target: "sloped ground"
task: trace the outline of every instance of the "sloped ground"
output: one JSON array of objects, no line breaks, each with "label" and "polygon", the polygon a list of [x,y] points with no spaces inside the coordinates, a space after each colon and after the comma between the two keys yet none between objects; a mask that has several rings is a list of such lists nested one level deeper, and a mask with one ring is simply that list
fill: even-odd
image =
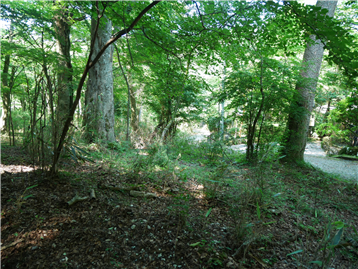
[{"label": "sloped ground", "polygon": [[[346,185],[327,179],[317,171],[292,168],[287,169],[277,164],[271,169],[255,170],[249,166],[230,168],[226,177],[232,180],[220,187],[214,183],[205,188],[193,179],[182,180],[164,171],[151,178],[146,177],[144,173],[134,175],[118,169],[108,169],[106,165],[100,162],[78,166],[68,166],[55,178],[50,178],[32,165],[25,152],[19,148],[2,146],[1,185],[1,202],[2,206],[1,223],[1,268],[296,268],[297,261],[312,266],[307,262],[322,258],[322,253],[316,251],[324,234],[326,224],[330,222],[327,217],[344,222],[346,226],[345,235],[352,235],[352,225],[358,229],[358,191],[354,185]],[[332,268],[358,268],[358,251],[346,237],[346,244],[337,249],[329,263]],[[258,201],[252,197],[263,199],[262,195],[253,192],[248,195],[233,186],[240,183],[249,188],[260,185],[268,200],[258,208]],[[67,204],[75,195],[88,196],[92,189],[96,192],[96,198],[79,202],[71,206]],[[132,197],[129,189],[155,194],[157,198]],[[116,191],[103,186],[127,186]],[[300,249],[305,251],[292,255],[286,255]],[[308,178],[320,178],[321,181],[311,182]],[[232,199],[224,197],[237,197]]]}]

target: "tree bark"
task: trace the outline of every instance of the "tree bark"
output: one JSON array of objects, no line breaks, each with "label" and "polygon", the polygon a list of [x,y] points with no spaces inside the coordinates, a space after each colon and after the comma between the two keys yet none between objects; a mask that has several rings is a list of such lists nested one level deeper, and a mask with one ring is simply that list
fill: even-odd
[{"label": "tree bark", "polygon": [[2,129],[3,127],[2,132],[6,132],[9,128],[9,118],[10,98],[10,92],[8,86],[8,75],[10,63],[10,55],[6,55],[5,58],[3,71],[2,76],[2,92],[1,90],[3,103],[2,112],[2,118],[3,122]]},{"label": "tree bark", "polygon": [[[113,58],[113,48],[111,45],[103,54],[96,65],[89,70],[89,79],[87,84],[87,88],[85,96],[85,111],[84,115],[85,137],[88,142],[92,142],[97,139],[113,142],[115,141],[114,127],[114,111],[113,88],[113,70],[112,66]],[[100,21],[97,33],[93,47],[93,55],[97,55],[101,49],[111,37],[112,33],[112,22],[104,16]],[[91,31],[92,39],[93,41],[96,28],[97,20],[93,18],[92,21]]]},{"label": "tree bark", "polygon": [[59,59],[58,68],[58,97],[56,115],[57,126],[56,127],[57,130],[62,130],[64,123],[68,116],[71,108],[73,99],[73,95],[72,78],[73,70],[71,62],[70,49],[71,42],[70,41],[70,26],[68,20],[68,4],[66,3],[58,7],[59,8],[56,12],[54,19],[54,27],[56,35],[57,41],[57,51],[60,55]]},{"label": "tree bark", "polygon": [[[291,161],[304,161],[304,151],[306,146],[310,116],[313,109],[315,93],[324,51],[324,46],[318,38],[317,40],[315,35],[311,35],[310,38],[314,43],[307,44],[304,54],[302,64],[301,78],[296,85],[296,91],[294,99],[291,105],[291,108],[288,120],[288,131],[286,145],[286,160]],[[316,5],[318,7],[328,9],[327,16],[333,17],[337,2],[338,1],[318,1]]]},{"label": "tree bark", "polygon": [[129,90],[130,101],[131,119],[130,121],[132,130],[133,132],[137,132],[139,127],[138,122],[137,104],[136,99],[135,85],[133,82],[131,74],[129,72],[129,81],[130,85]]},{"label": "tree bark", "polygon": [[[10,128],[9,119],[9,109],[11,104],[10,103],[10,99],[9,82],[8,84],[9,76],[10,56],[11,55],[5,55],[4,66],[1,78],[2,82],[2,87],[1,91],[3,103],[2,112],[1,119],[2,117],[2,132],[6,132]],[[10,26],[9,41],[11,44],[13,37],[13,27],[12,22],[10,22]]]},{"label": "tree bark", "polygon": [[[224,131],[225,125],[224,127],[225,105],[225,100],[222,100],[221,105],[221,111],[220,128],[220,133],[221,141],[224,141]],[[226,62],[224,62],[223,76],[222,83],[222,89],[223,93],[225,91],[225,87],[226,71]]]}]

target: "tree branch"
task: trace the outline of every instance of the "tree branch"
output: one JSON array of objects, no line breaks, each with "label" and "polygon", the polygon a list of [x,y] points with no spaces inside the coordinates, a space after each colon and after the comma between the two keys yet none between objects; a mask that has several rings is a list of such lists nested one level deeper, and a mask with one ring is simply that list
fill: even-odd
[{"label": "tree branch", "polygon": [[129,27],[118,32],[109,40],[107,42],[104,46],[100,51],[93,61],[91,62],[89,67],[91,68],[94,64],[96,64],[99,59],[105,51],[110,45],[116,41],[122,36],[125,34],[129,33],[139,21],[143,16],[146,13],[153,7],[161,1],[161,0],[157,1],[155,1],[153,2],[144,9],[135,19]]}]

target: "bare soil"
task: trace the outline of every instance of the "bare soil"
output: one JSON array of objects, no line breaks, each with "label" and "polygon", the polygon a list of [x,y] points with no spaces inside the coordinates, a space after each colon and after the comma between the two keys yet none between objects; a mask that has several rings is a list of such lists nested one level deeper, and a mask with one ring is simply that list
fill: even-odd
[{"label": "bare soil", "polygon": [[[291,187],[285,193],[285,197],[292,197],[283,204],[275,203],[263,206],[260,220],[257,219],[257,209],[254,204],[248,213],[248,220],[252,227],[241,237],[237,237],[237,219],[231,214],[227,203],[219,197],[208,198],[205,194],[203,186],[193,180],[182,181],[178,179],[167,180],[169,174],[158,174],[163,180],[162,186],[140,175],[131,175],[121,170],[109,169],[101,162],[62,166],[63,170],[55,177],[49,177],[34,165],[22,148],[3,146],[1,158],[1,268],[297,268],[297,262],[288,254],[302,247],[313,253],[323,235],[323,229],[327,223],[316,223],[310,212],[301,216],[295,213],[298,194],[302,184],[301,179],[297,179],[297,174],[312,177],[321,175],[319,171],[309,170],[298,172],[296,168],[285,170],[279,164],[272,168],[278,178]],[[345,186],[338,182],[321,189],[336,201],[333,203],[325,203],[316,199],[315,206],[323,212],[358,228],[358,213],[357,189]],[[358,268],[358,252],[354,247],[350,246],[337,251],[331,264],[332,268]],[[156,194],[157,198],[132,197],[127,190],[118,191],[103,187],[123,185],[139,191]],[[249,167],[238,167],[239,173],[230,175],[238,181],[246,181],[255,176]],[[89,196],[91,190],[95,190],[96,198],[78,202],[71,206],[67,203],[77,194],[82,197]],[[314,195],[307,196],[308,204],[312,203]],[[303,228],[296,223],[301,223],[313,230]],[[219,192],[230,191],[228,186]],[[313,189],[309,182],[303,182]],[[341,196],[336,192],[340,189]]]}]

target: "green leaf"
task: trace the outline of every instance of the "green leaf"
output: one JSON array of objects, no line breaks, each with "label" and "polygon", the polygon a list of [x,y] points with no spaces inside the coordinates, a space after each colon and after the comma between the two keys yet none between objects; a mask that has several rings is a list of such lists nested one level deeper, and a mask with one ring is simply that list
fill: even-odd
[{"label": "green leaf", "polygon": [[39,185],[32,185],[34,186],[27,187],[26,190],[28,190],[38,186]]},{"label": "green leaf", "polygon": [[332,240],[331,246],[335,246],[338,245],[339,242],[343,234],[343,230],[345,229],[340,229],[336,234]]},{"label": "green leaf", "polygon": [[344,226],[344,222],[340,221],[337,221],[331,224],[337,229],[342,229]]},{"label": "green leaf", "polygon": [[212,208],[210,208],[207,212],[205,216],[207,218],[210,214],[212,210]]},{"label": "green leaf", "polygon": [[258,201],[257,203],[257,214],[259,221],[261,216],[260,208],[258,204]]},{"label": "green leaf", "polygon": [[309,263],[315,264],[322,265],[322,262],[320,261],[310,261]]},{"label": "green leaf", "polygon": [[303,252],[303,250],[301,249],[299,250],[298,250],[286,255],[287,256],[293,255],[296,254]]},{"label": "green leaf", "polygon": [[192,247],[195,247],[201,244],[201,242],[197,242],[189,245]]},{"label": "green leaf", "polygon": [[351,227],[352,227],[356,235],[358,236],[358,232],[356,228],[352,225]]}]

